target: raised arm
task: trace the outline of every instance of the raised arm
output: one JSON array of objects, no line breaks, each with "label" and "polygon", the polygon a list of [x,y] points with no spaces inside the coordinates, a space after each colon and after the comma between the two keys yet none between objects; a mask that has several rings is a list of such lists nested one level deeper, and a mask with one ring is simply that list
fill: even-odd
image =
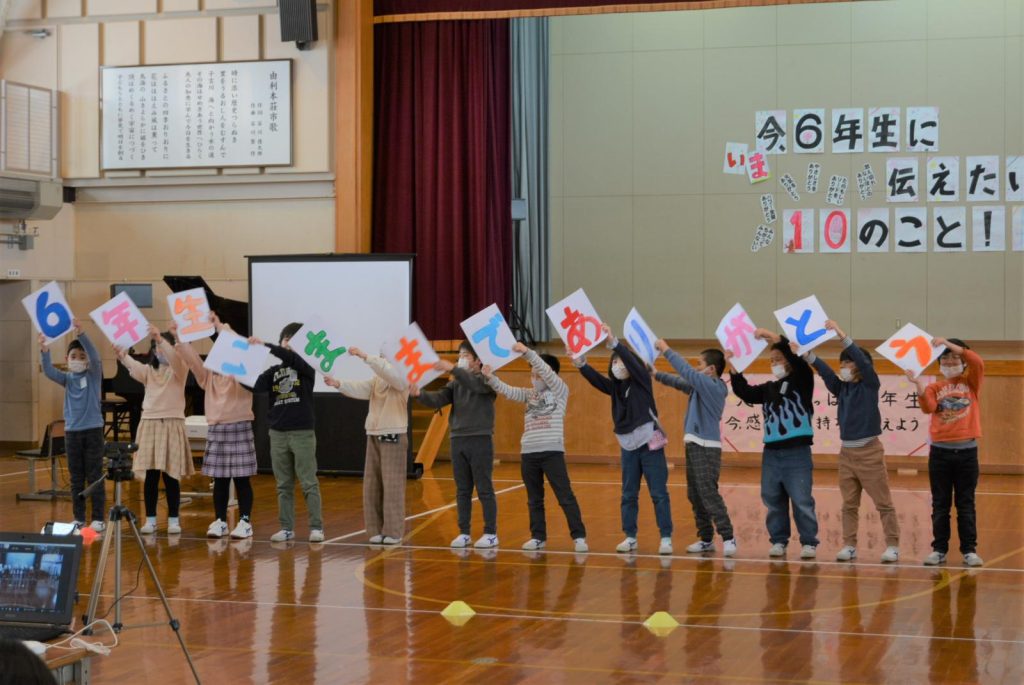
[{"label": "raised arm", "polygon": [[748,404],[763,404],[765,400],[764,385],[751,386],[742,373],[731,371],[730,375],[732,390],[737,397]]},{"label": "raised arm", "polygon": [[515,402],[524,403],[528,401],[530,389],[511,386],[505,383],[493,374],[489,375],[484,374],[489,386],[497,393]]},{"label": "raised arm", "polygon": [[832,395],[837,396],[842,387],[842,383],[828,364],[823,360],[819,358],[811,351],[805,355],[808,360],[818,372],[828,390]]},{"label": "raised arm", "polygon": [[405,375],[398,369],[384,358],[379,356],[368,356],[356,348],[350,348],[349,352],[354,355],[361,357],[374,372],[393,388],[402,391],[408,390],[409,385]]},{"label": "raised arm", "polygon": [[179,342],[174,346],[179,358],[184,362],[195,377],[198,384],[205,389],[209,377],[210,371],[204,367],[201,357],[195,350],[189,342]]},{"label": "raised arm", "polygon": [[470,391],[476,394],[493,394],[494,392],[482,374],[478,374],[461,368],[456,367],[451,370],[452,377]]},{"label": "raised arm", "polygon": [[275,344],[265,343],[272,353],[286,365],[294,369],[301,376],[305,378],[315,380],[316,374],[315,370],[298,354],[291,350]]},{"label": "raised arm", "polygon": [[86,354],[89,360],[89,368],[88,372],[95,382],[99,382],[102,378],[103,374],[103,368],[102,359],[97,349],[89,337],[81,328],[77,320],[75,322],[78,337],[77,338],[81,343]]},{"label": "raised arm", "polygon": [[128,371],[132,378],[138,381],[144,385],[147,383],[150,367],[148,364],[143,364],[132,357],[122,348],[115,347],[115,352],[119,361]]},{"label": "raised arm", "polygon": [[418,391],[418,395],[414,393],[414,397],[422,404],[430,408],[439,409],[452,403],[453,395],[453,380],[437,391]]},{"label": "raised arm", "polygon": [[568,387],[564,380],[533,350],[525,347],[524,356],[531,367],[552,391],[557,395],[568,394]]},{"label": "raised arm", "polygon": [[371,379],[360,381],[351,381],[337,380],[330,376],[325,376],[324,380],[327,385],[336,389],[342,394],[353,399],[368,400],[372,397],[373,380]]},{"label": "raised arm", "polygon": [[41,362],[43,371],[47,378],[62,386],[66,386],[66,374],[60,371],[53,366],[51,358],[51,353],[46,343],[45,337],[41,332],[38,337],[41,353]]},{"label": "raised arm", "polygon": [[614,386],[611,380],[606,376],[598,372],[594,368],[584,361],[583,365],[579,367],[580,372],[587,381],[595,388],[605,394],[610,395],[612,394]]}]

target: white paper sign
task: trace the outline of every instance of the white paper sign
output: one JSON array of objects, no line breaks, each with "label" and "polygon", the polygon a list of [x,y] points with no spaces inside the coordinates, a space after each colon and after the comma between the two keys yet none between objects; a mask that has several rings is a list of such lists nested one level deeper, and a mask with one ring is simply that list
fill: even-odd
[{"label": "white paper sign", "polygon": [[809,193],[816,193],[818,189],[821,171],[821,164],[816,162],[811,162],[808,166],[805,184],[805,190]]},{"label": "white paper sign", "polygon": [[1006,246],[1005,235],[1005,224],[1006,220],[1005,205],[993,205],[991,206],[972,206],[972,248],[974,252],[989,251],[1003,252]]},{"label": "white paper sign", "polygon": [[961,252],[966,251],[967,240],[966,217],[965,206],[943,206],[933,208],[933,252]]},{"label": "white paper sign", "polygon": [[739,372],[745,370],[761,353],[769,345],[766,341],[753,337],[756,327],[741,304],[737,303],[729,311],[718,324],[715,334],[723,349],[732,352],[731,364]]},{"label": "white paper sign", "polygon": [[825,109],[798,109],[793,111],[794,121],[794,152],[799,153],[820,153],[824,151],[825,135],[824,131]]},{"label": "white paper sign", "polygon": [[999,163],[999,156],[967,156],[966,161],[966,185],[968,201],[998,202],[1000,198]]},{"label": "white paper sign", "polygon": [[783,154],[787,152],[787,110],[771,110],[769,111],[756,111],[755,116],[755,128],[756,150],[766,154]]},{"label": "white paper sign", "polygon": [[746,163],[748,152],[748,146],[746,143],[726,142],[725,154],[723,162],[723,173],[735,175],[746,175]]},{"label": "white paper sign", "polygon": [[825,329],[824,325],[828,318],[816,296],[812,295],[773,312],[789,340],[800,345],[797,354],[801,355],[829,340],[836,337],[835,331]]},{"label": "white paper sign", "polygon": [[239,382],[252,387],[267,365],[267,361],[271,354],[269,348],[264,345],[252,345],[246,339],[231,331],[222,329],[204,362],[204,367],[219,374],[236,377]]},{"label": "white paper sign", "polygon": [[595,347],[605,339],[601,320],[582,288],[581,288],[547,309],[546,313],[569,350],[572,357],[577,358]]},{"label": "white paper sign", "polygon": [[34,325],[37,331],[43,334],[48,344],[58,339],[72,330],[74,317],[62,291],[56,281],[51,281],[41,288],[22,299],[22,303]]},{"label": "white paper sign", "polygon": [[814,253],[815,220],[815,209],[800,209],[790,210],[786,209],[783,215],[783,248],[785,253]]},{"label": "white paper sign", "polygon": [[434,369],[434,364],[440,359],[417,323],[413,322],[398,338],[385,342],[382,349],[385,357],[398,369],[405,374],[406,380],[409,384],[422,388],[441,375],[441,371]]},{"label": "white paper sign", "polygon": [[337,364],[341,361],[348,350],[346,346],[342,344],[344,338],[338,328],[325,323],[319,316],[310,316],[305,319],[305,323],[292,337],[289,344],[291,349],[319,372],[325,375],[333,375]]},{"label": "white paper sign", "polygon": [[885,208],[866,208],[857,210],[857,252],[889,252],[889,235],[891,231],[889,221],[889,210]]},{"label": "white paper sign", "polygon": [[919,200],[918,159],[912,158],[886,158],[886,184],[887,188],[886,195],[888,202],[915,202]]},{"label": "white paper sign", "polygon": [[750,185],[766,181],[771,178],[770,166],[764,152],[758,151],[753,153],[748,157],[747,164],[747,174]]},{"label": "white paper sign", "polygon": [[200,287],[167,295],[168,308],[174,321],[178,327],[178,337],[183,342],[190,342],[212,336],[215,332],[215,327],[209,318],[210,308],[204,289]]},{"label": "white paper sign", "polygon": [[1007,202],[1020,202],[1024,201],[1024,156],[1008,156],[1006,159],[1006,191],[1005,198]]},{"label": "white paper sign", "polygon": [[895,252],[927,252],[928,241],[927,224],[927,209],[914,207],[912,208],[896,208],[894,214]]},{"label": "white paper sign", "polygon": [[850,209],[837,209],[829,211],[820,211],[819,241],[819,251],[823,253],[849,253],[851,244],[850,231]]},{"label": "white paper sign", "polygon": [[888,339],[876,348],[877,352],[897,366],[906,371],[912,371],[916,378],[945,350],[945,346],[933,347],[932,343],[933,337],[912,323],[907,323]]},{"label": "white paper sign", "polygon": [[771,224],[777,220],[777,213],[775,207],[773,194],[767,193],[761,196],[760,200],[765,223]]},{"label": "white paper sign", "polygon": [[934,151],[939,151],[939,112],[938,107],[926,106],[924,107],[908,107],[906,111],[906,149],[911,152]]},{"label": "white paper sign", "polygon": [[649,365],[653,365],[660,352],[655,348],[654,343],[658,338],[639,313],[635,307],[630,310],[624,322],[624,334],[633,349],[642,360]]},{"label": "white paper sign", "polygon": [[901,123],[899,107],[878,107],[869,109],[869,152],[898,152],[900,148]]},{"label": "white paper sign", "polygon": [[128,349],[149,337],[149,323],[125,291],[116,296],[90,313],[92,319],[111,343],[118,347]]},{"label": "white paper sign", "polygon": [[795,179],[788,172],[780,177],[780,183],[783,187],[791,199],[795,201],[799,201],[800,197]]},{"label": "white paper sign", "polygon": [[864,151],[864,110],[859,108],[841,108],[832,110],[832,153],[860,153]]},{"label": "white paper sign", "polygon": [[516,340],[514,335],[496,304],[495,303],[465,320],[460,325],[468,340],[482,363],[496,370],[522,355],[512,350]]},{"label": "white paper sign", "polygon": [[764,224],[760,224],[755,231],[755,236],[751,245],[751,251],[756,252],[768,246],[773,242],[775,235],[774,227]]},{"label": "white paper sign", "polygon": [[960,201],[960,170],[959,157],[953,156],[941,156],[939,157],[929,157],[926,164],[926,190],[928,202],[949,202]]},{"label": "white paper sign", "polygon": [[849,182],[847,176],[834,175],[830,177],[829,186],[826,195],[826,203],[836,206],[840,206],[844,204]]}]

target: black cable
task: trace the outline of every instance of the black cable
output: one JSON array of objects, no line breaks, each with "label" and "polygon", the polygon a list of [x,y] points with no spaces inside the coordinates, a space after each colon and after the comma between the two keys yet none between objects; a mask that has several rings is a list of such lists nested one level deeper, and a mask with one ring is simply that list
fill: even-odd
[{"label": "black cable", "polygon": [[137,569],[135,584],[131,589],[125,592],[112,603],[100,619],[105,619],[119,602],[136,591],[140,585],[141,577],[141,570],[145,559],[140,559],[139,565]]}]

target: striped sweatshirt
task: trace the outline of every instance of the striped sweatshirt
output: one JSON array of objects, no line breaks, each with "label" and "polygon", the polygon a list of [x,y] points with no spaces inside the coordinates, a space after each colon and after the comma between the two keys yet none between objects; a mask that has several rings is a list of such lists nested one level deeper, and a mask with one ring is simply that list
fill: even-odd
[{"label": "striped sweatshirt", "polygon": [[567,384],[532,350],[528,350],[524,357],[545,384],[547,388],[539,392],[532,388],[511,387],[492,374],[487,383],[498,393],[513,401],[526,404],[524,430],[521,441],[521,454],[544,452],[564,452],[564,418],[568,402],[569,390]]}]

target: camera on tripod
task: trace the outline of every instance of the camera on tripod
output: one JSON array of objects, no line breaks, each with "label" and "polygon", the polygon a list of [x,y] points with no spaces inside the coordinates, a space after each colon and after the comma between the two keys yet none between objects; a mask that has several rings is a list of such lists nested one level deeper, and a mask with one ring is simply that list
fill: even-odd
[{"label": "camera on tripod", "polygon": [[133,454],[140,448],[137,444],[129,442],[106,442],[104,448],[104,455],[107,461],[107,479],[116,482],[132,481],[134,477],[132,466]]}]

